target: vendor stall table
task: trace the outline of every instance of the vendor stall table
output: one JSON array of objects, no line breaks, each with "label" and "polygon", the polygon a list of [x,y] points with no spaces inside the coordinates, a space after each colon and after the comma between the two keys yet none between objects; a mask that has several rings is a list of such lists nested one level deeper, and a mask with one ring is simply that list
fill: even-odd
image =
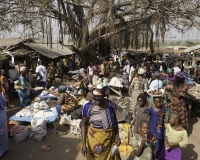
[{"label": "vendor stall table", "polygon": [[51,94],[43,95],[39,94],[41,95],[38,95],[38,98],[42,100],[47,99],[55,99],[59,98]]},{"label": "vendor stall table", "polygon": [[[58,116],[58,115],[55,108],[51,108],[53,109],[43,110],[41,111],[45,113],[46,112],[52,112],[55,114],[52,116],[48,116],[46,117],[45,115],[46,121],[46,123],[51,123],[55,121]],[[27,116],[23,117],[18,117],[15,115],[13,115],[9,120],[15,121],[28,122],[32,122],[30,121],[34,118],[38,118],[39,120],[39,117],[33,117],[35,116],[31,117],[25,117]]]}]

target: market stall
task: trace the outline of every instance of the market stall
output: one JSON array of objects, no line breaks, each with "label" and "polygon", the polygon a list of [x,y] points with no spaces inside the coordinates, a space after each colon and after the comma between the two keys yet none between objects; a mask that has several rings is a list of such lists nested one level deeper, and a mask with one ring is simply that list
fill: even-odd
[{"label": "market stall", "polygon": [[188,116],[190,119],[191,115],[191,111],[193,106],[196,108],[194,108],[196,112],[200,113],[200,84],[195,83],[195,85],[189,89],[187,99],[188,97],[189,103],[190,101],[188,111]]},{"label": "market stall", "polygon": [[46,123],[51,123],[55,121],[58,116],[58,114],[55,108],[50,108],[46,102],[44,101],[40,101],[42,102],[35,102],[25,108],[24,108],[11,117],[10,118],[9,120],[15,121],[26,122],[31,122],[32,119],[37,118],[35,119],[40,119],[44,118],[46,119]]},{"label": "market stall", "polygon": [[122,97],[121,89],[123,88],[122,79],[123,78],[113,77],[110,81],[108,85],[110,90],[111,90],[115,93],[121,97]]}]

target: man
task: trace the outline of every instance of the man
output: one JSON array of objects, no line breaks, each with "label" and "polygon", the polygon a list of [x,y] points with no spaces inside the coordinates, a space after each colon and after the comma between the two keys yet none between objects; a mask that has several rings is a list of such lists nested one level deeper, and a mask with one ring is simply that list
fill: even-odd
[{"label": "man", "polygon": [[115,52],[113,56],[111,57],[114,59],[114,63],[118,57],[119,60],[119,57],[116,52]]},{"label": "man", "polygon": [[63,80],[64,72],[64,68],[63,70],[64,66],[63,68],[63,62],[61,58],[60,61],[57,62],[57,67],[58,75],[61,80]]},{"label": "man", "polygon": [[99,75],[100,78],[104,77],[105,69],[104,62],[103,59],[99,67],[100,71],[100,77]]},{"label": "man", "polygon": [[9,74],[9,96],[12,97],[13,97],[15,92],[14,85],[14,81],[16,81],[18,79],[19,73],[17,69],[14,67],[16,66],[11,64],[10,67],[9,72],[8,70]]},{"label": "man", "polygon": [[155,78],[156,79],[152,81],[149,87],[151,89],[161,89],[163,87],[163,83],[160,79],[161,75],[159,71],[156,71],[154,74]]},{"label": "man", "polygon": [[62,62],[64,67],[65,73],[66,75],[68,71],[68,59],[66,57],[62,60],[64,61]]},{"label": "man", "polygon": [[116,58],[116,62],[115,60],[114,64],[116,67],[116,71],[119,72],[120,70],[120,63],[118,58]]},{"label": "man", "polygon": [[47,78],[46,80],[47,71],[45,66],[43,65],[42,60],[39,60],[38,65],[36,68],[37,79],[38,81],[38,86],[41,86],[45,88],[46,86],[46,82]]}]

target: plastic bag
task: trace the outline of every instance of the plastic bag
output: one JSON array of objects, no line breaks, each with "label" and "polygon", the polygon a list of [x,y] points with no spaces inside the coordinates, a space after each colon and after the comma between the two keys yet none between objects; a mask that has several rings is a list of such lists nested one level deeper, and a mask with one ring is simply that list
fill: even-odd
[{"label": "plastic bag", "polygon": [[114,145],[111,150],[111,156],[112,156],[116,155],[119,151],[117,146],[115,145]]},{"label": "plastic bag", "polygon": [[46,135],[47,134],[46,125],[46,120],[44,119],[39,119],[33,118],[31,122],[32,130],[29,136],[30,139],[33,139],[39,141],[43,140],[43,139]]}]

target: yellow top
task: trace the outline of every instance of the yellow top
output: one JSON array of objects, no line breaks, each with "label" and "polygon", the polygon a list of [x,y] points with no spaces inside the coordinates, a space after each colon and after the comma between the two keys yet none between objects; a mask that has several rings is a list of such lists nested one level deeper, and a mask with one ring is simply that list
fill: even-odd
[{"label": "yellow top", "polygon": [[171,142],[179,142],[179,145],[181,148],[186,146],[188,143],[188,136],[186,130],[181,131],[177,131],[173,129],[170,125],[171,124],[167,124],[166,129],[166,135],[168,139],[169,144]]}]

